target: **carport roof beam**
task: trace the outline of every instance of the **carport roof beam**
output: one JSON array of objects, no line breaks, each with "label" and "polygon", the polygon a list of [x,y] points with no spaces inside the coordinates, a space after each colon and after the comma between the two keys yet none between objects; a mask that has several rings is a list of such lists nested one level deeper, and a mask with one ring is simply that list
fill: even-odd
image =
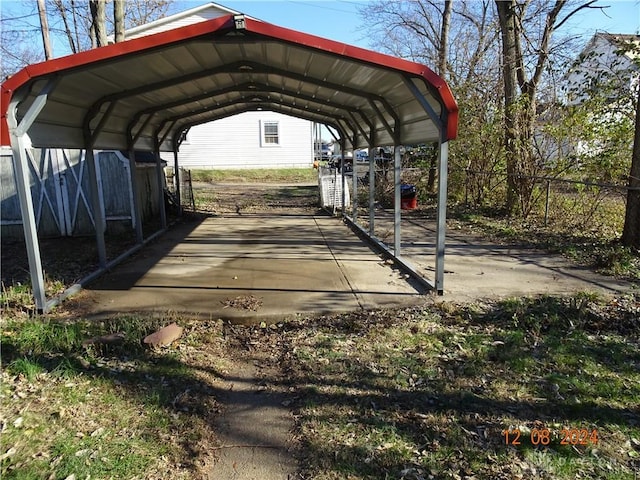
[{"label": "carport roof beam", "polygon": [[[302,94],[287,90],[279,89],[265,85],[257,84],[251,84],[257,87],[255,90],[249,90],[244,86],[240,86],[232,91],[239,92],[239,98],[245,99],[247,104],[250,103],[246,97],[250,96],[256,98],[262,93],[269,93],[278,94],[294,98],[299,98],[307,102],[307,106],[313,105],[317,112],[321,112],[326,107],[330,107],[336,110],[342,110],[346,113],[352,112],[357,113],[366,121],[366,115],[361,110],[330,101],[324,101]],[[197,109],[192,109],[174,117],[163,117],[168,119],[178,118],[182,118],[196,114],[206,113],[210,111],[215,113],[215,110],[225,108],[232,105],[242,103],[234,98],[230,98],[229,100],[223,103],[215,103],[211,105]],[[156,113],[167,109],[176,104],[162,105],[162,104],[155,107],[136,114],[136,122],[147,112]],[[226,88],[224,92],[213,92],[207,98],[212,99],[219,95],[226,95],[231,90]],[[294,102],[277,102],[289,108],[296,108],[302,111]],[[344,119],[344,114],[339,116]],[[216,114],[211,117],[215,118]]]},{"label": "carport roof beam", "polygon": [[424,97],[416,86],[411,78],[404,76],[403,79],[405,83],[408,88],[413,94],[415,98],[425,110],[431,119],[437,126],[440,132],[440,138],[446,141],[446,130],[441,118],[435,111],[429,103]]},{"label": "carport roof beam", "polygon": [[[143,37],[27,67],[2,84],[2,102],[5,106],[13,95],[20,99],[17,116],[20,120],[34,99],[40,81],[55,74],[61,78],[44,110],[29,131],[34,146],[69,148],[81,148],[80,122],[76,120],[83,109],[88,113],[92,106],[100,106],[105,101],[115,101],[127,95],[124,117],[120,114],[123,105],[118,101],[118,115],[110,116],[101,132],[94,140],[96,148],[124,149],[128,147],[124,133],[132,113],[182,95],[189,95],[185,88],[189,80],[202,91],[215,86],[209,77],[216,72],[226,71],[233,76],[230,83],[238,83],[259,75],[268,75],[273,85],[285,85],[295,81],[322,94],[321,100],[334,100],[357,106],[349,98],[354,94],[373,99],[386,112],[383,117],[411,115],[413,121],[404,123],[402,137],[408,143],[434,140],[432,127],[422,128],[417,123],[426,121],[411,104],[416,98],[402,86],[402,76],[421,80],[426,89],[416,87],[431,106],[438,109],[446,139],[455,138],[457,131],[457,106],[445,82],[423,65],[275,26],[248,18],[243,19],[243,28],[238,29],[234,18],[229,16],[198,23],[147,37]],[[394,143],[379,115],[372,115],[381,146]],[[148,132],[157,130],[153,124],[139,139],[137,148],[153,148],[153,139]],[[2,145],[9,145],[6,114],[2,111],[4,117],[1,123]],[[176,139],[169,136],[160,148],[170,150]],[[328,110],[323,112],[327,122],[334,114]],[[260,55],[269,54],[268,66],[266,58],[261,65]],[[57,124],[52,124],[53,119],[63,119]]]},{"label": "carport roof beam", "polygon": [[[335,122],[331,121],[327,122],[325,118],[320,115],[315,114],[291,107],[287,107],[289,110],[275,103],[264,102],[259,104],[251,105],[250,104],[241,106],[229,112],[219,114],[213,117],[209,117],[205,120],[188,124],[184,123],[177,123],[182,119],[188,117],[181,117],[173,120],[175,126],[174,130],[177,132],[183,132],[191,127],[199,124],[222,119],[242,113],[252,111],[256,111],[260,109],[296,116],[300,118],[332,126],[342,134],[346,129],[340,126],[337,118]],[[344,119],[348,129],[353,131],[353,127]]]}]

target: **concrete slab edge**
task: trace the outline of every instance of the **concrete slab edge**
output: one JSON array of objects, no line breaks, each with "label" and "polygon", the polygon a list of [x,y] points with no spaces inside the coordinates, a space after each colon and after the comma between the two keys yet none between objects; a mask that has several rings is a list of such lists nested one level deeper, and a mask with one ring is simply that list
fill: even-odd
[{"label": "concrete slab edge", "polygon": [[393,250],[376,237],[371,235],[359,225],[348,215],[344,215],[343,219],[348,226],[361,238],[371,245],[375,249],[377,249],[392,259],[395,265],[403,271],[408,274],[423,287],[429,290],[436,290],[435,284],[423,277],[421,273],[409,262],[404,258],[396,256]]},{"label": "concrete slab edge", "polygon": [[79,292],[86,286],[135,253],[144,246],[158,237],[167,231],[169,226],[154,233],[140,243],[134,246],[106,264],[107,265],[87,275],[77,282],[66,289],[60,294],[53,297],[47,301],[45,310],[49,311],[54,307],[58,305],[71,296]]}]

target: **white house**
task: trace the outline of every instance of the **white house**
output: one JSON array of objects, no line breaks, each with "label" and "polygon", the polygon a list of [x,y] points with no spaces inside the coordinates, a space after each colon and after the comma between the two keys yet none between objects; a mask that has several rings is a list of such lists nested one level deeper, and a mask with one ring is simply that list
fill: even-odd
[{"label": "white house", "polygon": [[[626,137],[614,137],[611,125],[625,125],[631,129],[635,113],[635,102],[640,84],[640,35],[632,34],[614,34],[603,32],[597,32],[584,47],[564,77],[561,92],[561,100],[564,107],[583,105],[589,100],[597,100],[590,107],[588,137],[583,137],[579,132],[575,138],[562,138],[556,146],[557,153],[552,152],[551,157],[572,157],[578,162],[586,158],[603,157],[606,153],[614,164],[619,162],[613,158],[618,154],[624,156]],[[605,179],[608,173],[606,171],[601,173]],[[556,115],[565,113],[561,109]]]},{"label": "white house", "polygon": [[[597,89],[609,88],[611,92],[618,94],[610,100],[616,102],[620,97],[619,92],[635,92],[640,80],[640,35],[634,34],[614,34],[598,31],[586,45],[575,61],[565,77],[563,91],[565,103],[569,105],[574,105],[586,100]],[[622,100],[626,98],[624,94]]]},{"label": "white house", "polygon": [[[255,111],[241,114],[205,124],[194,126],[188,131],[179,150],[179,165],[185,168],[255,168],[310,167],[313,163],[313,124],[309,121],[270,111]],[[215,3],[211,2],[202,5],[126,31],[125,38],[130,39],[152,34],[227,15],[241,13]]]}]

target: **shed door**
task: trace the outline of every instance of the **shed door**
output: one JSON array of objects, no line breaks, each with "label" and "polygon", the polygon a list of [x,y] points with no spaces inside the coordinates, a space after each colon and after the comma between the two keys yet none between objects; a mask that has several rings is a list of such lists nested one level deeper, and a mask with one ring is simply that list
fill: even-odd
[{"label": "shed door", "polygon": [[[82,235],[95,233],[95,219],[93,213],[90,184],[86,158],[84,152],[76,151],[76,155],[58,155],[58,160],[63,162],[60,168],[63,181],[62,195],[65,207],[64,211],[65,215],[66,235]],[[99,201],[105,221],[104,229],[108,221],[123,220],[130,222],[133,226],[133,202],[129,161],[119,151],[101,151],[95,153],[99,191]]]},{"label": "shed door", "polygon": [[[39,236],[58,236],[91,235],[95,234],[94,219],[88,171],[84,151],[55,149],[27,149],[27,159],[35,217]],[[99,193],[99,201],[104,213],[105,223],[110,220],[124,220],[133,224],[133,202],[129,161],[120,152],[112,151],[96,152],[98,183],[101,187]],[[2,162],[2,225],[17,225],[22,223],[19,200],[17,198],[13,157],[9,163]]]},{"label": "shed door", "polygon": [[130,222],[133,229],[135,225],[133,198],[131,184],[130,165],[129,160],[118,151],[102,151],[96,153],[98,167],[97,171],[99,183],[102,187],[100,191],[100,200],[106,221],[126,220]]}]

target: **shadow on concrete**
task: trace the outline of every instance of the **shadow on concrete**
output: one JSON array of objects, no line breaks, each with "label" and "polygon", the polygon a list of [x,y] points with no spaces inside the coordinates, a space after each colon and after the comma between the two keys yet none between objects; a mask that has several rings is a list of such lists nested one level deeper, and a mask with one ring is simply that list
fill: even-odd
[{"label": "shadow on concrete", "polygon": [[[231,214],[207,217],[181,223],[87,287],[90,316],[94,318],[125,312],[173,311],[195,316],[247,322],[281,317],[292,317],[300,313],[321,313],[420,303],[427,299],[424,289],[401,272],[392,268],[355,235],[338,219],[325,214],[290,216],[259,214]],[[239,308],[242,303],[249,306]]]}]

